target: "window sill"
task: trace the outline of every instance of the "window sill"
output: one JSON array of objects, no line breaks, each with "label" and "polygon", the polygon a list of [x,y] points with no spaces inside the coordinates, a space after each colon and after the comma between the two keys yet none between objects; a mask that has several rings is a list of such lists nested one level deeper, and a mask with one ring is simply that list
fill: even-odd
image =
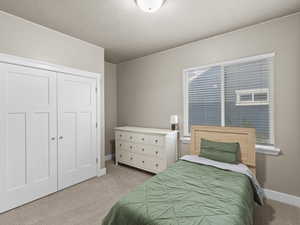
[{"label": "window sill", "polygon": [[[256,145],[256,152],[259,153],[269,155],[276,155],[276,156],[280,154],[281,150],[278,148],[274,146],[258,145]],[[181,137],[180,140],[182,144],[190,144],[191,142],[191,138],[189,137]]]},{"label": "window sill", "polygon": [[186,137],[180,137],[180,139],[181,143],[186,144],[190,144],[191,142],[191,137],[184,136]]},{"label": "window sill", "polygon": [[260,145],[256,145],[256,152],[258,153],[270,155],[274,155],[276,156],[280,154],[281,150],[278,148],[274,146]]}]

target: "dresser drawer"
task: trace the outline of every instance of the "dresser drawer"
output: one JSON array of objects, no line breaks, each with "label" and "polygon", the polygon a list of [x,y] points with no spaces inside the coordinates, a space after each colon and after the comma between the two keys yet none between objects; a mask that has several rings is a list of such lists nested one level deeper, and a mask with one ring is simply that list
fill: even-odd
[{"label": "dresser drawer", "polygon": [[161,136],[154,136],[150,135],[149,137],[148,135],[148,144],[152,145],[163,146],[164,144],[164,138]]},{"label": "dresser drawer", "polygon": [[154,171],[158,173],[159,172],[161,172],[167,168],[166,161],[158,159],[152,159],[154,160],[150,160],[147,164],[148,169],[152,171]]},{"label": "dresser drawer", "polygon": [[147,151],[150,156],[161,158],[165,158],[165,149],[164,149],[159,146],[149,146],[148,149],[148,151]]},{"label": "dresser drawer", "polygon": [[119,151],[117,154],[117,160],[122,163],[127,163],[129,162],[130,152],[125,150],[121,150],[123,151]]},{"label": "dresser drawer", "polygon": [[149,158],[146,156],[135,154],[134,153],[133,162],[134,160],[134,165],[139,168],[146,169],[148,169]]},{"label": "dresser drawer", "polygon": [[116,148],[119,149],[124,149],[125,148],[126,150],[126,145],[127,143],[121,140],[116,140]]},{"label": "dresser drawer", "polygon": [[121,140],[131,142],[136,142],[137,138],[137,134],[130,132],[116,131],[116,138],[117,140]]},{"label": "dresser drawer", "polygon": [[134,156],[131,152],[124,150],[123,150],[117,153],[117,160],[118,162],[130,165],[134,165]]},{"label": "dresser drawer", "polygon": [[124,150],[131,151],[135,151],[136,147],[136,144],[128,142],[122,141],[117,140],[116,145],[117,150],[122,150],[120,151]]},{"label": "dresser drawer", "polygon": [[143,134],[136,134],[135,137],[135,142],[139,144],[147,144],[148,142],[148,136]]},{"label": "dresser drawer", "polygon": [[135,150],[134,148],[134,153],[141,154],[149,154],[147,153],[149,150],[148,151],[149,147],[150,146],[144,145],[143,145],[137,144]]},{"label": "dresser drawer", "polygon": [[136,142],[137,136],[135,133],[128,132],[127,134],[126,132],[126,140],[129,142],[134,142],[132,143]]},{"label": "dresser drawer", "polygon": [[126,140],[126,137],[127,133],[125,132],[120,131],[116,131],[115,136],[116,134],[116,140]]},{"label": "dresser drawer", "polygon": [[139,154],[143,154],[149,156],[155,157],[159,157],[163,158],[164,156],[164,150],[159,147],[160,146],[143,145],[142,145],[139,144],[135,146],[134,152]]},{"label": "dresser drawer", "polygon": [[127,143],[127,148],[129,151],[134,152],[136,148],[137,145],[133,143]]},{"label": "dresser drawer", "polygon": [[133,159],[134,165],[142,169],[143,169],[157,173],[158,172],[160,172],[166,169],[166,161],[151,157],[149,157],[141,155],[137,155],[133,154]]}]

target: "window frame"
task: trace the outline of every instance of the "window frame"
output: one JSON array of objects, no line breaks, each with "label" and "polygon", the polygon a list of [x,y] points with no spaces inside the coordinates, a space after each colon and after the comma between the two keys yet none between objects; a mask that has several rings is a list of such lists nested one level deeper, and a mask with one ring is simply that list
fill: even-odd
[{"label": "window frame", "polygon": [[[269,79],[270,81],[269,94],[268,99],[269,97],[269,103],[270,111],[269,109],[270,116],[269,114],[270,126],[270,140],[271,146],[275,146],[274,117],[274,63],[275,53],[270,53],[266,54],[247,57],[241,58],[234,60],[211,64],[198,67],[189,68],[183,70],[183,107],[184,105],[183,114],[183,139],[186,140],[190,138],[191,134],[189,131],[189,100],[188,96],[189,86],[188,88],[189,82],[189,72],[196,70],[206,69],[215,66],[221,66],[221,107],[221,122],[220,126],[225,126],[225,97],[224,82],[225,84],[224,75],[224,67],[230,65],[240,63],[255,61],[265,59],[272,59],[270,66],[270,75]],[[261,145],[261,144],[257,146],[270,146],[268,145]]]}]

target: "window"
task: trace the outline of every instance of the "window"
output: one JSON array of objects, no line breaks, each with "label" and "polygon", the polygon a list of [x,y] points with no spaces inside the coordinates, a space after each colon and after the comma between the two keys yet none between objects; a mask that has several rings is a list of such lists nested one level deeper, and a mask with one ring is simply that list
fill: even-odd
[{"label": "window", "polygon": [[269,105],[269,88],[263,88],[265,89],[261,89],[243,90],[237,90],[235,91],[236,95],[236,106],[242,106],[261,105]]},{"label": "window", "polygon": [[209,125],[222,126],[245,127],[256,128],[257,140],[257,144],[270,145],[274,145],[273,132],[273,115],[272,92],[272,78],[273,54],[259,56],[246,58],[205,67],[189,69],[184,71],[184,136],[190,136],[190,129],[192,125]]}]

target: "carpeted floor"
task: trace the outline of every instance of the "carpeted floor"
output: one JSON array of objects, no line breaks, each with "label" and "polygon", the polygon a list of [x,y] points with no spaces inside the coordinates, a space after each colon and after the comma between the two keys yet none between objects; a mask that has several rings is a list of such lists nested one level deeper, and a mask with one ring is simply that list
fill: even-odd
[{"label": "carpeted floor", "polygon": [[[137,185],[148,179],[151,175],[145,172],[122,166],[115,167],[111,161],[107,163],[107,175],[99,178],[95,178],[49,196],[26,205],[10,211],[4,214],[0,214],[0,225],[101,225],[101,221],[111,207],[119,198],[127,193]],[[300,225],[300,208],[289,206],[273,201],[267,201],[266,205],[261,208],[257,208],[255,217],[256,225]]]}]

